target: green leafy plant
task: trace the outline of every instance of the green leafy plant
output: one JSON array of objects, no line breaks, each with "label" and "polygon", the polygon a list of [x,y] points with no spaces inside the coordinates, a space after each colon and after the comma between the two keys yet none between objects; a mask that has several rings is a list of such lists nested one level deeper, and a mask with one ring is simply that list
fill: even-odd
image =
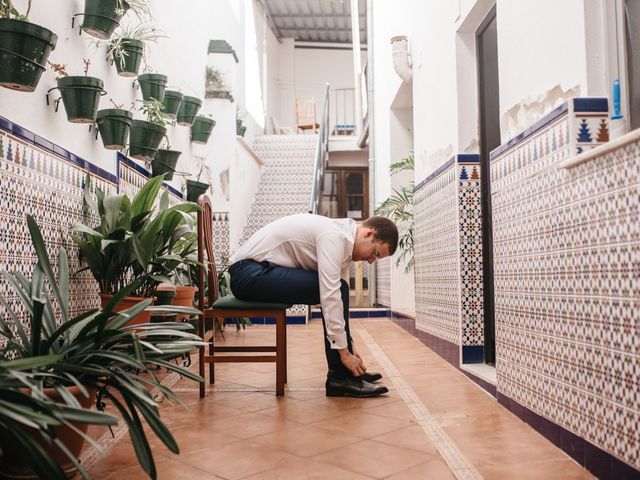
[{"label": "green leafy plant", "polygon": [[[155,389],[165,397],[180,401],[172,390],[161,384],[156,372],[161,367],[195,381],[202,381],[201,377],[170,361],[204,344],[199,337],[190,332],[192,326],[182,323],[139,324],[134,327],[125,326],[128,321],[144,309],[176,313],[197,313],[196,309],[181,307],[150,307],[151,300],[146,300],[126,310],[114,313],[113,308],[137,287],[136,282],[121,289],[104,308],[85,311],[72,318],[69,307],[69,289],[70,281],[68,259],[65,249],[60,249],[57,264],[58,278],[54,273],[41,232],[35,220],[28,215],[27,222],[38,261],[30,280],[17,272],[2,274],[20,301],[21,309],[13,308],[0,296],[4,311],[0,319],[0,396],[0,431],[9,433],[26,451],[27,458],[34,459],[33,469],[37,471],[50,466],[47,455],[26,437],[24,427],[35,428],[54,441],[70,458],[84,478],[88,478],[86,472],[65,446],[55,439],[51,427],[60,423],[68,425],[72,420],[83,423],[114,424],[114,417],[87,410],[78,411],[79,405],[67,389],[77,386],[86,398],[90,387],[97,388],[97,407],[102,410],[106,401],[111,402],[127,424],[137,457],[143,469],[153,478],[158,474],[143,424],[143,419],[171,452],[178,453],[179,449],[173,437],[161,419],[158,404],[151,391]],[[63,404],[54,405],[44,391],[51,387],[63,400]],[[88,441],[93,443],[90,437],[78,430],[73,429]],[[42,478],[62,478],[49,473]],[[6,399],[11,399],[14,405],[8,405]]]},{"label": "green leafy plant", "polygon": [[166,38],[166,34],[152,25],[151,23],[146,22],[134,25],[121,25],[114,33],[108,42],[102,41],[96,42],[101,45],[105,44],[108,45],[107,58],[112,58],[120,63],[123,68],[125,64],[125,57],[129,55],[123,45],[123,40],[138,40],[144,42],[143,60],[146,64],[148,57],[148,42],[156,42],[160,38]]},{"label": "green leafy plant", "polygon": [[0,18],[11,18],[26,21],[28,18],[30,12],[32,1],[28,0],[27,9],[25,14],[20,13],[14,8],[11,0],[1,0],[0,5]]},{"label": "green leafy plant", "polygon": [[227,86],[222,73],[218,70],[210,66],[206,68],[205,77],[205,98],[223,98],[232,99],[230,88]]},{"label": "green leafy plant", "polygon": [[[406,273],[411,271],[414,265],[414,244],[413,191],[414,183],[410,182],[408,186],[403,186],[399,189],[393,189],[393,194],[378,206],[375,211],[376,214],[389,218],[395,222],[398,227],[399,233],[399,245],[400,253],[396,261],[397,267],[404,261]],[[413,171],[414,167],[414,157],[412,153],[406,157],[390,165],[390,173],[392,176],[404,171]]]},{"label": "green leafy plant", "polygon": [[163,126],[167,125],[162,111],[163,107],[163,103],[155,99],[145,101],[140,101],[141,105],[140,104],[139,110],[147,117],[147,121],[158,125]]},{"label": "green leafy plant", "polygon": [[120,16],[124,15],[128,11],[132,11],[140,20],[151,19],[150,0],[119,0],[116,13]]},{"label": "green leafy plant", "polygon": [[131,201],[126,194],[106,196],[101,190],[97,190],[97,201],[93,201],[88,184],[84,193],[84,201],[89,211],[93,212],[100,221],[99,225],[93,226],[77,223],[72,226],[73,240],[78,246],[103,294],[115,294],[133,281],[137,281],[131,295],[149,297],[160,283],[170,281],[170,277],[184,260],[174,253],[176,246],[191,229],[189,225],[190,214],[201,209],[198,205],[188,202],[168,207],[168,196],[166,192],[159,199],[157,211],[154,206],[164,179],[163,174],[149,180]]}]

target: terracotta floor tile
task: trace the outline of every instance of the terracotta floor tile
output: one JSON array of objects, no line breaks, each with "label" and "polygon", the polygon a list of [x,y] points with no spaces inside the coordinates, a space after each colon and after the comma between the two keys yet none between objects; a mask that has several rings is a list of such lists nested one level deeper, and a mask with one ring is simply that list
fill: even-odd
[{"label": "terracotta floor tile", "polygon": [[274,469],[269,470],[247,477],[243,480],[328,480],[367,480],[374,477],[365,476],[319,461],[296,460],[284,464]]},{"label": "terracotta floor tile", "polygon": [[544,462],[519,464],[517,467],[510,465],[502,465],[482,467],[478,468],[480,472],[486,479],[497,480],[511,480],[516,477],[519,480],[592,480],[596,478],[583,468],[570,459]]},{"label": "terracotta floor tile", "polygon": [[[437,480],[455,480],[456,477],[445,462],[440,458],[435,458],[390,476],[385,480],[416,480],[420,479]],[[486,480],[493,480],[492,477],[486,477]],[[513,477],[509,480],[513,480],[518,477]]]},{"label": "terracotta floor tile", "polygon": [[300,426],[300,427],[282,430],[272,433],[251,438],[252,442],[258,443],[280,451],[284,451],[302,457],[308,457],[341,447],[345,446],[360,440],[358,437],[346,434],[337,435],[327,430],[309,425]]},{"label": "terracotta floor tile", "polygon": [[420,451],[434,455],[439,455],[436,447],[429,439],[420,425],[410,425],[396,430],[373,437],[372,440],[399,447],[408,448]]},{"label": "terracotta floor tile", "polygon": [[307,402],[288,398],[281,402],[274,408],[265,409],[258,412],[261,414],[281,418],[290,421],[304,424],[311,423],[328,418],[343,415],[343,409],[337,409],[329,405]]},{"label": "terracotta floor tile", "polygon": [[293,461],[299,458],[287,453],[267,448],[259,444],[246,441],[238,441],[229,443],[215,450],[206,450],[181,456],[180,461],[203,471],[231,480],[239,479],[277,467],[287,462]]},{"label": "terracotta floor tile", "polygon": [[384,478],[426,461],[431,457],[426,453],[393,446],[369,440],[364,440],[360,442],[315,456],[315,459],[338,466],[344,469],[376,478]]},{"label": "terracotta floor tile", "polygon": [[342,416],[329,418],[312,424],[314,426],[328,430],[337,434],[344,434],[353,435],[365,439],[380,435],[384,433],[392,431],[411,424],[409,421],[398,420],[371,414],[361,411],[355,410]]},{"label": "terracotta floor tile", "polygon": [[220,433],[227,434],[233,437],[238,438],[247,439],[252,437],[290,428],[300,425],[277,417],[252,413],[246,413],[244,414],[235,416],[217,421],[212,425],[212,429]]}]

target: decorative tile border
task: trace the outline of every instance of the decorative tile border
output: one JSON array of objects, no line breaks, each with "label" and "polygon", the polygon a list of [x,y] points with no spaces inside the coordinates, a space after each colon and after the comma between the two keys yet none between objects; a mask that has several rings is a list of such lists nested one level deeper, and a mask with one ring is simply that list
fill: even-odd
[{"label": "decorative tile border", "polygon": [[454,157],[419,184],[414,191],[414,200],[416,247],[416,300],[417,328],[453,344],[461,346],[460,353],[463,363],[474,363],[483,361],[484,330],[482,262],[482,226],[481,211],[480,160],[478,154],[461,154]]}]

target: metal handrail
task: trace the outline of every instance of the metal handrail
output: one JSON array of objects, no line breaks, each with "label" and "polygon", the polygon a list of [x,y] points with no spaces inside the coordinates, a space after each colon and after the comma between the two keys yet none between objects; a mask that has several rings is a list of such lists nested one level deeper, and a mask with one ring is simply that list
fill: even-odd
[{"label": "metal handrail", "polygon": [[329,133],[329,91],[330,85],[327,81],[325,89],[322,114],[320,122],[319,136],[315,156],[313,182],[309,209],[309,213],[316,214],[318,213],[324,179],[324,175],[326,167],[328,155]]}]

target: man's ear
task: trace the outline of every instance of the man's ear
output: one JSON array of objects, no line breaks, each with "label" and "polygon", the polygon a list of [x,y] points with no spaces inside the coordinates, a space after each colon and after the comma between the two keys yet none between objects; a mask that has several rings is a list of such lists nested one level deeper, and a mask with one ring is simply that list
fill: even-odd
[{"label": "man's ear", "polygon": [[375,237],[376,233],[376,231],[374,228],[370,227],[368,227],[365,233],[365,234],[364,238],[368,238],[372,236]]}]

